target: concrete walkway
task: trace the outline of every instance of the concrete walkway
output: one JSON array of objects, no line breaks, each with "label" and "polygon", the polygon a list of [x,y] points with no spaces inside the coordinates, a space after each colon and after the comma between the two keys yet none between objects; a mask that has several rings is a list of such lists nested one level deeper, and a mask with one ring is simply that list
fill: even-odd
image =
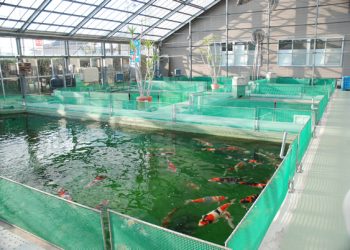
[{"label": "concrete walkway", "polygon": [[34,236],[33,235],[18,228],[10,225],[1,221],[0,222],[0,250],[60,250],[45,241],[44,241]]},{"label": "concrete walkway", "polygon": [[291,249],[338,250],[350,249],[350,235],[347,234],[343,214],[343,200],[345,195],[350,188],[350,92],[345,92],[337,89],[330,102],[323,118],[316,130],[316,136],[311,142],[303,163],[303,173],[297,173],[295,179],[295,193],[289,193],[279,212],[276,216],[265,237],[260,247],[261,250],[280,249],[287,250]]}]

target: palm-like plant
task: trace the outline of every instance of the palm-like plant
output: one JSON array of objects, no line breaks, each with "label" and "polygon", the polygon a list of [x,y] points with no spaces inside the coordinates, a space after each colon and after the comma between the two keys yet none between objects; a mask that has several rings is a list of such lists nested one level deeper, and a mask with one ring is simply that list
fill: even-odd
[{"label": "palm-like plant", "polygon": [[[154,69],[155,65],[159,58],[157,53],[153,53],[151,56],[151,51],[153,50],[154,42],[149,40],[146,40],[142,42],[142,36],[141,34],[140,44],[145,47],[147,51],[147,55],[144,66],[146,71],[145,75],[144,80],[143,80],[141,68],[141,56],[140,54],[140,58],[137,62],[135,59],[135,72],[137,84],[139,92],[141,98],[150,95],[150,92],[152,87],[152,83],[154,76]],[[132,39],[130,42],[130,49],[133,53],[133,55],[136,55],[138,49],[135,45],[134,37],[136,28],[132,26],[131,25],[128,29],[131,35]]]}]

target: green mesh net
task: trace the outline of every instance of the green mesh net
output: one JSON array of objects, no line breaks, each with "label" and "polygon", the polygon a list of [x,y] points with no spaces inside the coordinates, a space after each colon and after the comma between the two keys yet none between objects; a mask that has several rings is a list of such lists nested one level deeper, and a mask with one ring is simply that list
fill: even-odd
[{"label": "green mesh net", "polygon": [[7,222],[18,226],[29,232],[42,238],[64,249],[104,249],[104,240],[101,222],[100,212],[86,208],[77,204],[71,203],[53,196],[0,177],[0,219]]},{"label": "green mesh net", "polygon": [[211,250],[227,249],[225,247],[204,241],[194,238],[166,229],[138,220],[134,218],[111,211],[109,211],[109,215],[111,235],[112,249],[126,249],[124,250],[133,249],[171,249],[192,250],[196,249]]}]

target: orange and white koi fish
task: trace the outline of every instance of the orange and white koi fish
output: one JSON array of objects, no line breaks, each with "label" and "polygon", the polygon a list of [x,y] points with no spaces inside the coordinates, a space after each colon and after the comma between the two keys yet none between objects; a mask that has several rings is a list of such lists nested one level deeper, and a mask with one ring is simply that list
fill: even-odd
[{"label": "orange and white koi fish", "polygon": [[241,199],[240,202],[241,203],[252,203],[257,199],[258,195],[259,194],[252,194],[254,195],[250,195],[246,197]]},{"label": "orange and white koi fish", "polygon": [[220,150],[225,151],[237,151],[241,148],[234,146],[227,146],[223,148],[220,148]]},{"label": "orange and white koi fish", "polygon": [[234,198],[231,202],[227,203],[226,203],[222,205],[216,209],[203,216],[202,217],[198,224],[198,226],[202,227],[207,225],[210,224],[215,223],[221,218],[225,218],[227,221],[230,227],[233,228],[235,227],[233,223],[231,214],[226,210],[234,203],[235,199]]},{"label": "orange and white koi fish", "polygon": [[214,148],[202,148],[201,150],[203,151],[214,152],[217,150]]},{"label": "orange and white koi fish", "polygon": [[190,188],[195,190],[199,190],[200,188],[200,186],[192,182],[190,182],[185,185]]},{"label": "orange and white koi fish", "polygon": [[251,159],[247,161],[249,162],[247,163],[256,164],[262,164],[255,159]]},{"label": "orange and white koi fish", "polygon": [[104,208],[109,204],[109,200],[102,200],[99,204],[94,207],[99,210],[103,210],[103,208]]},{"label": "orange and white koi fish", "polygon": [[234,171],[238,172],[239,169],[243,168],[246,164],[245,162],[241,161],[239,162],[233,167],[227,168],[225,172],[225,176],[226,175],[228,171]]},{"label": "orange and white koi fish", "polygon": [[264,183],[260,183],[250,182],[241,181],[239,182],[238,183],[238,184],[252,186],[250,187],[263,188],[268,184]]},{"label": "orange and white koi fish", "polygon": [[210,203],[219,202],[227,199],[227,197],[223,196],[208,196],[206,197],[200,198],[192,200],[189,200],[185,201],[185,205],[189,204],[190,203]]},{"label": "orange and white koi fish", "polygon": [[60,188],[58,191],[58,196],[62,198],[67,200],[72,201],[72,197],[71,196],[68,192],[68,191],[63,188]]},{"label": "orange and white koi fish", "polygon": [[176,171],[177,173],[177,169],[175,165],[174,166],[174,162],[173,164],[170,160],[167,159],[168,166],[168,170],[169,170],[175,173]]},{"label": "orange and white koi fish", "polygon": [[241,181],[241,178],[235,177],[215,177],[208,180],[210,182],[227,183],[236,184]]},{"label": "orange and white koi fish", "polygon": [[171,219],[175,213],[178,209],[179,208],[173,208],[167,215],[167,216],[163,218],[162,222],[162,226],[164,227],[168,227],[171,220]]},{"label": "orange and white koi fish", "polygon": [[213,147],[213,144],[202,139],[196,138],[192,139],[194,140],[201,144],[202,146]]},{"label": "orange and white koi fish", "polygon": [[93,179],[95,180],[93,180],[84,187],[86,190],[86,188],[90,188],[92,186],[105,179],[106,179],[106,176],[100,175],[97,176]]}]

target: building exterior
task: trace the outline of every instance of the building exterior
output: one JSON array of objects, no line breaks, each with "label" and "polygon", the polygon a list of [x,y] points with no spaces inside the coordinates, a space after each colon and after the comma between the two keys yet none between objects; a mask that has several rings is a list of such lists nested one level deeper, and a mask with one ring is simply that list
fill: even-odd
[{"label": "building exterior", "polygon": [[336,0],[318,0],[292,1],[288,0],[272,1],[278,4],[269,8],[269,1],[252,0],[237,6],[237,1],[221,1],[205,13],[190,22],[164,40],[161,45],[161,55],[169,58],[168,64],[163,64],[161,71],[162,75],[173,74],[175,69],[179,69],[188,76],[208,75],[208,67],[203,63],[199,49],[203,39],[213,36],[215,41],[215,46],[220,46],[222,52],[221,75],[251,74],[254,55],[254,45],[250,43],[253,31],[261,28],[265,33],[265,38],[262,45],[262,61],[260,65],[260,75],[264,76],[268,72],[274,72],[281,76],[306,77],[332,77],[339,78],[345,75],[350,75],[350,1]]}]

